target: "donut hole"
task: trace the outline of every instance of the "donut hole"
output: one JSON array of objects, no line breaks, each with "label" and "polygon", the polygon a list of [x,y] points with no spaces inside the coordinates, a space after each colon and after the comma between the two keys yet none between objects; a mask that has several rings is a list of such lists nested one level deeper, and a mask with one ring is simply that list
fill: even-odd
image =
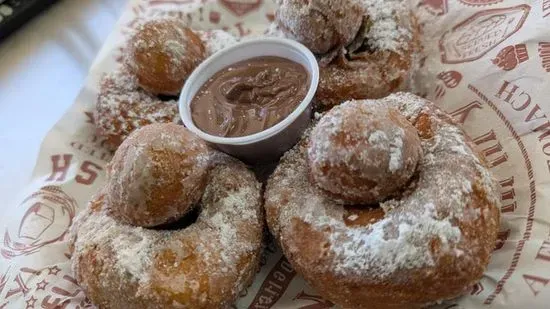
[{"label": "donut hole", "polygon": [[209,166],[209,151],[205,143],[182,126],[175,124],[151,124],[135,131],[126,139],[116,152],[109,166],[106,187],[106,198],[112,206],[113,215],[123,222],[136,226],[147,227],[154,227],[172,222],[187,214],[200,200],[207,182]]},{"label": "donut hole", "polygon": [[335,50],[340,50],[352,42],[360,29],[363,18],[363,10],[361,6],[354,1],[348,0],[343,1],[339,0],[281,0],[276,15],[276,21],[283,33],[290,36],[303,44],[307,47],[314,53],[319,55],[328,54]]},{"label": "donut hole", "polygon": [[410,122],[396,111],[385,106],[374,104],[369,101],[348,101],[332,109],[322,117],[312,131],[308,151],[308,165],[312,182],[330,197],[345,204],[358,205],[368,205],[382,202],[397,194],[407,186],[416,170],[418,162],[422,156],[422,150],[418,134]]},{"label": "donut hole", "polygon": [[173,222],[154,227],[149,228],[153,230],[164,231],[171,231],[182,230],[187,228],[193,224],[196,223],[201,212],[201,207],[199,205],[195,207],[185,215],[179,219]]},{"label": "donut hole", "polygon": [[177,95],[181,90],[186,80],[196,66],[205,59],[206,55],[205,47],[200,37],[183,23],[175,19],[160,19],[149,21],[141,25],[129,42],[128,47],[128,54],[125,60],[125,64],[136,77],[141,88],[151,93],[160,94]]}]

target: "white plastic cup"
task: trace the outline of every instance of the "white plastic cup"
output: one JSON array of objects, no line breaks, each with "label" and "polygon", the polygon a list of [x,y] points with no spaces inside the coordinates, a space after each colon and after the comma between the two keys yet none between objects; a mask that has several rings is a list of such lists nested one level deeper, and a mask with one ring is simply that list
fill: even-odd
[{"label": "white plastic cup", "polygon": [[[319,82],[319,67],[315,57],[308,48],[297,42],[282,38],[260,38],[247,40],[217,52],[198,66],[189,77],[184,86],[179,99],[179,111],[184,125],[191,131],[216,148],[250,164],[266,163],[276,161],[282,154],[295,145],[311,121],[311,103]],[[208,134],[200,129],[193,123],[190,104],[193,98],[203,84],[219,71],[237,62],[261,56],[276,56],[288,59],[300,64],[307,70],[310,80],[308,92],[302,102],[296,107],[294,111],[280,122],[272,127],[258,133],[241,137],[222,137]]]}]

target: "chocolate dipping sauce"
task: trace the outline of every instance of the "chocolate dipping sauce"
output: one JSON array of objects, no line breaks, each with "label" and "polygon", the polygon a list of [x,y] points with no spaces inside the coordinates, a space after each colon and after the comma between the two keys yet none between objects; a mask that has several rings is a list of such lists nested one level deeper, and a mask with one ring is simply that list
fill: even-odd
[{"label": "chocolate dipping sauce", "polygon": [[301,65],[285,58],[270,56],[263,56],[249,59],[233,64],[216,73],[202,86],[192,100],[191,105],[192,120],[199,129],[209,134],[224,137],[236,137],[245,136],[260,132],[273,126],[280,122],[296,109],[307,94],[310,78],[305,68]]}]

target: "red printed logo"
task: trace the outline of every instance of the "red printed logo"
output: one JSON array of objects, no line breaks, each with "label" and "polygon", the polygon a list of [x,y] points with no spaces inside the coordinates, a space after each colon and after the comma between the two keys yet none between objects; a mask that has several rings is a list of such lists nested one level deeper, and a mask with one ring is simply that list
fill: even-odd
[{"label": "red printed logo", "polygon": [[219,2],[235,15],[240,17],[245,15],[251,12],[258,10],[258,9],[262,3],[262,0],[220,0]]},{"label": "red printed logo", "polygon": [[542,3],[543,18],[550,16],[550,0],[543,0]]},{"label": "red printed logo", "polygon": [[550,42],[540,42],[539,45],[538,49],[539,55],[541,59],[541,63],[543,68],[546,72],[550,72]]},{"label": "red printed logo", "polygon": [[10,301],[17,301],[22,299],[26,306],[21,308],[29,309],[34,308],[55,309],[66,308],[70,305],[70,308],[80,309],[95,308],[88,298],[86,298],[82,289],[74,278],[65,273],[68,271],[55,265],[54,266],[38,269],[34,269],[27,267],[20,268],[19,272],[15,274],[10,283],[6,287],[6,293],[3,298],[8,301],[3,305],[10,305]]},{"label": "red printed logo", "polygon": [[2,256],[7,259],[10,259],[17,256],[23,256],[30,255],[37,252],[43,247],[49,244],[62,240],[66,234],[73,221],[77,207],[76,201],[65,193],[57,186],[45,186],[25,199],[20,206],[27,209],[16,231],[7,227],[4,236],[3,247],[0,251]]},{"label": "red printed logo", "polygon": [[438,83],[435,89],[435,99],[438,100],[444,97],[446,92],[446,88],[452,89],[457,87],[460,83],[462,79],[462,74],[457,71],[452,70],[450,71],[445,71],[438,74],[437,77],[442,83]]},{"label": "red printed logo", "polygon": [[473,6],[486,6],[496,4],[501,2],[504,0],[458,0],[462,3],[466,5]]},{"label": "red printed logo", "polygon": [[497,54],[496,58],[492,59],[492,63],[502,69],[506,71],[510,71],[517,67],[517,65],[526,61],[529,59],[527,48],[525,44],[520,44],[516,45],[511,45],[504,48]]},{"label": "red printed logo", "polygon": [[448,11],[448,5],[447,0],[421,0],[418,6],[423,7],[426,11],[435,16],[441,16],[447,13]]},{"label": "red printed logo", "polygon": [[447,88],[453,88],[457,87],[460,83],[462,79],[462,75],[460,72],[452,70],[453,71],[448,71],[442,72],[437,75],[437,78],[441,80],[444,83]]},{"label": "red printed logo", "polygon": [[220,22],[221,18],[221,14],[219,12],[215,11],[211,11],[209,14],[209,21],[213,24],[218,24]]},{"label": "red printed logo", "polygon": [[467,62],[479,59],[488,52],[518,31],[523,25],[530,11],[530,5],[523,4],[514,7],[498,9],[490,9],[479,12],[453,27],[451,30],[444,33],[439,42],[442,62],[451,64]]}]

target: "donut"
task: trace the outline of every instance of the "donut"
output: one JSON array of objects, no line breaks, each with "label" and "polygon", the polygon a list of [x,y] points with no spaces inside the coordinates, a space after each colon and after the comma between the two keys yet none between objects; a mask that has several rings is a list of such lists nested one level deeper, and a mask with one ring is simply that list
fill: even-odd
[{"label": "donut", "polygon": [[330,54],[320,60],[320,80],[315,99],[317,108],[322,110],[352,99],[378,99],[386,96],[393,92],[405,90],[409,88],[411,73],[415,65],[416,55],[419,49],[419,29],[404,0],[361,0],[362,4],[366,13],[361,27],[354,41],[347,46],[344,52]]},{"label": "donut", "polygon": [[[395,197],[379,201],[377,205],[343,205],[324,192],[309,175],[312,168],[308,160],[313,138],[320,138],[314,133],[322,128],[310,129],[296,146],[284,155],[274,173],[269,179],[264,196],[268,227],[291,264],[320,295],[343,308],[420,308],[436,302],[453,298],[464,293],[482,277],[497,239],[500,201],[496,183],[489,172],[485,162],[472,148],[472,143],[452,118],[430,102],[409,93],[397,93],[379,100],[366,100],[342,104],[342,109],[350,109],[349,113],[361,113],[359,104],[376,104],[398,111],[417,131],[422,151],[415,173]],[[343,121],[332,114],[326,114],[334,121]],[[352,146],[352,151],[362,151]],[[320,123],[327,121],[321,117]],[[334,185],[340,184],[337,178]]]},{"label": "donut", "polygon": [[181,22],[174,19],[160,19],[149,21],[141,25],[129,42],[127,55],[125,63],[128,68],[137,78],[140,87],[153,94],[176,95],[182,90],[185,81],[198,64],[204,60],[206,56],[204,45],[199,36]]},{"label": "donut", "polygon": [[[105,147],[115,151],[131,132],[144,126],[154,123],[181,123],[176,100],[169,98],[160,98],[141,88],[138,77],[131,71],[126,64],[114,71],[104,75],[101,80],[99,91],[94,112],[94,122],[97,134],[103,138]],[[237,42],[236,38],[227,32],[221,30],[197,31],[197,33],[204,45],[206,57]]]},{"label": "donut", "polygon": [[278,9],[275,15],[275,19],[280,28],[286,35],[295,39],[303,44],[307,47],[314,53],[323,54],[335,49],[345,46],[352,42],[360,28],[363,17],[363,12],[361,6],[354,0],[280,0]]},{"label": "donut", "polygon": [[173,124],[153,124],[136,130],[123,142],[107,167],[107,179],[105,197],[113,211],[113,215],[123,222],[132,225],[146,227],[152,227],[172,222],[189,212],[201,198],[206,184],[208,168],[208,150],[205,142],[197,137],[181,125]]},{"label": "donut", "polygon": [[120,221],[114,214],[114,207],[108,198],[108,188],[104,187],[94,196],[85,209],[79,214],[70,230],[71,267],[75,278],[93,304],[100,308],[227,308],[236,300],[240,292],[250,284],[259,266],[263,233],[263,219],[261,188],[253,173],[237,160],[216,151],[211,151],[209,160],[212,167],[207,176],[207,184],[201,197],[197,210],[168,226],[158,227],[154,229],[131,225]]},{"label": "donut", "polygon": [[321,119],[312,131],[308,153],[308,163],[312,180],[323,190],[337,199],[351,204],[371,204],[385,199],[407,184],[415,171],[422,154],[420,139],[416,130],[399,112],[386,106],[375,104],[365,104],[359,101],[350,101],[331,110]]},{"label": "donut", "polygon": [[356,100],[369,99],[380,99],[394,92],[406,90],[409,88],[409,77],[411,73],[412,63],[413,58],[411,56],[413,52],[409,50],[401,55],[395,52],[389,51],[381,51],[370,54],[364,54],[351,60],[346,59],[344,56],[340,56],[338,60],[326,66],[320,66],[318,88],[314,98],[315,102],[315,108],[320,111],[326,110],[343,102],[354,99]]},{"label": "donut", "polygon": [[121,143],[135,130],[144,126],[154,123],[181,123],[176,100],[168,100],[164,101],[139,88],[136,77],[122,67],[120,69],[105,75],[102,79],[94,113],[94,122],[97,134],[104,138],[106,147],[112,150],[116,150]]}]

